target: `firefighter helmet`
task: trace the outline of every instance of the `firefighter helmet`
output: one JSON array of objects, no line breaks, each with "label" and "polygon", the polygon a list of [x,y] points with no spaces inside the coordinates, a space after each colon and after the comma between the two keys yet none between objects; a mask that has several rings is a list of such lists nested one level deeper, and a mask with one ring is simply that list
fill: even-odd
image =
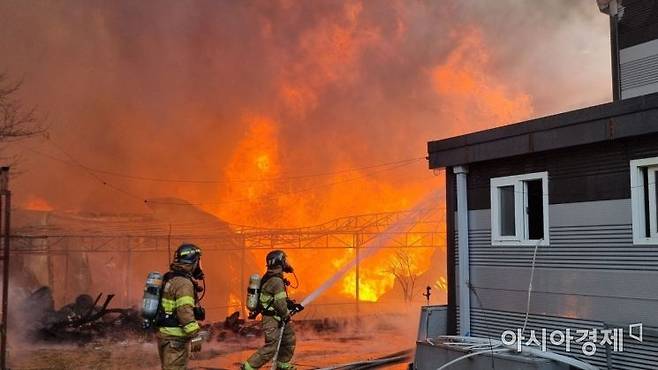
[{"label": "firefighter helmet", "polygon": [[174,262],[178,263],[187,264],[195,264],[200,261],[201,253],[201,249],[193,244],[181,244],[176,251],[174,257]]},{"label": "firefighter helmet", "polygon": [[293,267],[289,264],[287,260],[287,256],[285,252],[281,250],[275,250],[268,253],[266,257],[266,262],[268,269],[271,268],[281,267],[283,271],[289,273],[293,272]]}]

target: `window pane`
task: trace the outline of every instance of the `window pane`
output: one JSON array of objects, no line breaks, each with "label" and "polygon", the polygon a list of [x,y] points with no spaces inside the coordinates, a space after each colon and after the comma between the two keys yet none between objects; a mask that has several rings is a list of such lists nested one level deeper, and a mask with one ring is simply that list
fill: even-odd
[{"label": "window pane", "polygon": [[526,210],[528,223],[528,239],[537,240],[544,238],[544,225],[543,198],[542,179],[525,181],[526,188],[527,206]]},{"label": "window pane", "polygon": [[514,186],[503,186],[499,187],[500,209],[500,213],[499,217],[500,221],[500,236],[516,236],[515,223],[515,205]]}]

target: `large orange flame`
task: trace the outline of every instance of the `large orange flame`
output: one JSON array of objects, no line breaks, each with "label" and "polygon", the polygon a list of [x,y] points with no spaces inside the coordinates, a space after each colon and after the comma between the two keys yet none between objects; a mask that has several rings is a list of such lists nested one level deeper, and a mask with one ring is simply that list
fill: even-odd
[{"label": "large orange flame", "polygon": [[[228,178],[254,180],[243,185],[233,185],[223,192],[225,199],[241,199],[245,201],[222,205],[213,211],[221,216],[238,223],[273,227],[311,225],[337,217],[353,214],[407,209],[433,189],[439,187],[442,180],[433,179],[422,166],[410,166],[412,171],[404,170],[376,173],[360,170],[340,172],[341,169],[354,167],[350,162],[332,164],[336,174],[325,177],[284,181],[271,181],[284,173],[285,153],[280,152],[279,129],[284,123],[263,115],[245,119],[247,128],[243,139],[235,148],[225,174]],[[430,79],[442,107],[456,122],[470,127],[498,125],[528,117],[533,111],[527,94],[515,92],[513,88],[491,74],[490,57],[481,35],[477,29],[469,29],[461,35],[455,47],[443,62],[431,70]],[[349,30],[359,18],[360,6],[347,6],[343,23],[321,25],[302,42],[308,55],[292,67],[292,71],[303,71],[311,64],[318,72],[309,79],[300,79],[300,73],[292,73],[296,77],[282,81],[280,92],[289,109],[299,115],[314,107],[318,95],[326,85],[342,78],[343,83],[353,77],[337,70],[352,62],[364,44],[376,37],[356,39]],[[391,268],[396,260],[396,250],[386,249],[365,261],[360,266],[359,298],[364,301],[376,302],[396,285],[396,277]],[[317,285],[334,271],[354,257],[354,248],[331,252],[329,261],[317,264],[318,252],[312,255],[296,251],[291,253],[299,264],[312,264],[312,268],[301,269],[300,278],[310,286]],[[435,250],[419,248],[407,250],[407,275],[417,277],[429,270],[431,257]],[[343,278],[335,292],[353,298],[356,294],[356,273],[352,272]],[[435,276],[426,284],[445,291],[445,276]],[[340,151],[340,148],[316,148],[320,150]],[[421,175],[422,181],[415,181],[411,174]],[[435,230],[444,226],[430,225],[428,229]],[[295,168],[286,168],[286,172],[295,173]]]},{"label": "large orange flame", "polygon": [[[272,228],[310,226],[345,216],[410,209],[430,192],[443,187],[443,178],[434,176],[427,169],[421,151],[430,133],[412,131],[403,119],[395,125],[395,132],[380,132],[373,129],[373,134],[403,137],[386,147],[362,149],[368,137],[341,137],[340,144],[328,137],[313,140],[312,146],[304,146],[289,133],[291,127],[313,126],[313,115],[329,93],[346,92],[357,83],[363,84],[369,71],[361,63],[368,53],[395,59],[395,49],[405,42],[409,27],[399,18],[393,35],[385,34],[375,24],[364,19],[364,2],[347,0],[333,16],[320,18],[292,41],[294,58],[282,53],[267,56],[279,59],[275,65],[286,65],[271,76],[274,86],[270,101],[255,108],[246,102],[236,115],[241,129],[235,142],[225,143],[223,137],[212,138],[220,148],[213,152],[220,163],[211,178],[219,176],[228,181],[202,188],[197,185],[176,184],[172,187],[150,183],[138,186],[135,193],[148,194],[161,192],[201,203],[204,209],[231,223]],[[474,25],[448,35],[454,46],[439,63],[422,66],[418,75],[425,79],[413,88],[422,90],[435,100],[439,118],[446,121],[431,132],[432,136],[447,136],[521,120],[531,116],[533,107],[529,95],[519,91],[513,81],[502,81],[496,75],[492,55],[482,33]],[[313,288],[354,257],[355,251],[352,235],[346,235],[345,249],[289,251],[306,290]],[[360,264],[358,292],[360,300],[373,302],[381,300],[402,283],[393,271],[397,250],[389,247]],[[414,248],[406,251],[406,275],[411,278],[426,276],[422,284],[445,290],[445,277],[428,274],[436,248]],[[356,271],[345,276],[332,293],[347,299],[356,297],[357,288]],[[367,165],[383,162],[371,152],[380,150],[387,159],[407,159],[412,152],[419,161],[374,168]],[[263,39],[273,38],[277,31],[270,21],[262,20],[260,29]],[[42,199],[34,198],[25,204],[29,209],[50,210],[50,205]],[[413,231],[442,231],[446,225],[440,223],[416,227]],[[193,116],[209,126],[210,118]],[[437,204],[436,214],[443,213],[442,204]],[[254,256],[261,260],[264,252],[256,251]],[[228,305],[236,304],[237,297],[233,296]],[[367,130],[375,121],[363,123]],[[195,177],[191,168],[186,176]],[[422,238],[411,233],[408,238]]]}]

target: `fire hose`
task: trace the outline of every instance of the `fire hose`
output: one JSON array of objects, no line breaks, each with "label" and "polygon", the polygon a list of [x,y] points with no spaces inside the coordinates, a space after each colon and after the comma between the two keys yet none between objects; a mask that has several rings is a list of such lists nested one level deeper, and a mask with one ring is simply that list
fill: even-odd
[{"label": "fire hose", "polygon": [[278,338],[277,345],[274,355],[272,359],[272,370],[277,370],[277,362],[284,333],[287,325],[294,315],[303,310],[303,306],[297,305],[290,313],[287,320],[282,322],[282,323]]},{"label": "fire hose", "polygon": [[276,350],[272,359],[272,370],[276,370],[277,368],[277,362],[283,336],[287,324],[288,323],[284,322],[281,327],[278,339]]}]

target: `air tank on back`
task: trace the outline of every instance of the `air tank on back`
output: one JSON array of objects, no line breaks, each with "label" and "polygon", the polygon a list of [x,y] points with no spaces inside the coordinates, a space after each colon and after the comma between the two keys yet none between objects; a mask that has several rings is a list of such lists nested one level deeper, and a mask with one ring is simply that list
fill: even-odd
[{"label": "air tank on back", "polygon": [[258,274],[254,274],[250,276],[249,285],[247,289],[247,300],[246,305],[250,312],[254,312],[258,310],[258,306],[260,297],[260,285],[261,279]]},{"label": "air tank on back", "polygon": [[150,272],[147,276],[144,289],[142,308],[142,316],[144,320],[143,325],[146,328],[151,327],[156,318],[158,311],[162,289],[163,277],[159,272]]}]

